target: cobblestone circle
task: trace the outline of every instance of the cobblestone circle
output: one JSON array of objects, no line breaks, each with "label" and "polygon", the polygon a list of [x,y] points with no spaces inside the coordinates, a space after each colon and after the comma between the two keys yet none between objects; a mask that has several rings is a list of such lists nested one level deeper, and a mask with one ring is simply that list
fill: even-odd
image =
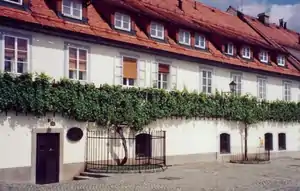
[{"label": "cobblestone circle", "polygon": [[300,161],[289,158],[273,160],[270,164],[247,164],[247,165],[223,163],[200,163],[169,167],[165,172],[149,174],[114,174],[108,177],[95,180],[71,181],[62,183],[39,186],[30,184],[12,184],[0,182],[0,191],[33,191],[37,190],[42,191],[113,191],[198,191],[300,191]]}]

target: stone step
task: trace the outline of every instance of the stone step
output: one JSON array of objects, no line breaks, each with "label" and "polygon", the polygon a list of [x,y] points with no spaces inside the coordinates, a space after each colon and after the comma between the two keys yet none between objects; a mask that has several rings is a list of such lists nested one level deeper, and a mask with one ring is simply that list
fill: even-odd
[{"label": "stone step", "polygon": [[86,172],[82,172],[81,171],[80,176],[85,176],[94,178],[98,178],[109,177],[107,175],[103,175],[102,173],[93,172],[89,172],[85,171]]},{"label": "stone step", "polygon": [[98,178],[96,178],[87,176],[83,176],[79,175],[81,176],[76,176],[75,175],[74,180],[93,180]]}]

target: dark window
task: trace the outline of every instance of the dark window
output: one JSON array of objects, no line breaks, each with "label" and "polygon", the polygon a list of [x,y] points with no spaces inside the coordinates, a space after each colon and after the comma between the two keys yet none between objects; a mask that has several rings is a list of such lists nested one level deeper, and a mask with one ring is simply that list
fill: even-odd
[{"label": "dark window", "polygon": [[230,135],[226,133],[222,133],[220,136],[220,153],[230,153]]},{"label": "dark window", "polygon": [[136,139],[136,157],[151,157],[152,153],[152,136],[149,134],[142,133],[137,135],[135,141]]},{"label": "dark window", "polygon": [[265,150],[273,150],[273,137],[272,133],[267,133],[264,135],[265,143]]},{"label": "dark window", "polygon": [[278,136],[278,149],[281,150],[286,150],[286,134],[284,133],[279,133]]}]

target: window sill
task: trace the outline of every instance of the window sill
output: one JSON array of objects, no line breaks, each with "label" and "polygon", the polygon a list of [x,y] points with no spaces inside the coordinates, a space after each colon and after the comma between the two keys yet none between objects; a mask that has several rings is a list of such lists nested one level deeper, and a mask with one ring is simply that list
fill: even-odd
[{"label": "window sill", "polygon": [[88,23],[88,19],[84,17],[81,18],[83,19],[76,18],[69,16],[67,16],[60,12],[57,13],[57,14],[59,18],[60,18],[67,21],[81,24],[86,24]]},{"label": "window sill", "polygon": [[20,4],[3,1],[0,1],[0,6],[4,6],[8,7],[13,8],[24,11],[29,11],[29,7],[28,4],[27,4],[23,2],[23,4]]},{"label": "window sill", "polygon": [[136,35],[136,31],[134,30],[129,31],[120,29],[115,27],[114,25],[113,28],[115,31],[129,35],[135,36]]}]

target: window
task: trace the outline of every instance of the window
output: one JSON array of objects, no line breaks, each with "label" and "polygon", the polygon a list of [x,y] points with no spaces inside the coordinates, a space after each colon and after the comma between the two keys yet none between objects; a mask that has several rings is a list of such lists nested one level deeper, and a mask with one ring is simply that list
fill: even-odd
[{"label": "window", "polygon": [[259,55],[259,58],[261,62],[268,63],[269,58],[268,57],[268,52],[266,51],[261,51]]},{"label": "window", "polygon": [[277,58],[277,64],[280,66],[285,66],[285,57],[281,55],[280,54]]},{"label": "window", "polygon": [[134,86],[136,84],[137,74],[137,61],[136,59],[123,57],[123,85],[126,86]]},{"label": "window", "polygon": [[142,133],[143,134],[138,134],[135,139],[135,144],[136,150],[135,148],[136,156],[137,157],[151,157],[152,155],[152,136],[150,134]]},{"label": "window", "polygon": [[12,3],[22,5],[23,1],[22,3],[22,0],[3,0],[10,3]]},{"label": "window", "polygon": [[230,147],[231,147],[230,144],[230,135],[226,133],[222,133],[220,136],[220,153],[224,154],[232,152],[229,150],[231,150]]},{"label": "window", "polygon": [[232,74],[232,79],[236,84],[236,92],[235,92],[237,95],[241,95],[242,91],[242,75],[240,74],[232,73],[231,76]]},{"label": "window", "polygon": [[210,70],[201,70],[202,80],[202,92],[207,94],[211,94],[212,92],[212,71]]},{"label": "window", "polygon": [[9,36],[5,35],[4,38],[4,72],[16,73],[18,74],[22,73],[26,73],[28,68],[28,47],[29,47],[28,43],[28,39],[17,37]]},{"label": "window", "polygon": [[122,30],[129,31],[131,31],[131,20],[130,16],[116,12],[115,15],[114,20],[114,24],[115,28]]},{"label": "window", "polygon": [[273,137],[272,133],[267,133],[264,135],[265,143],[265,150],[273,150]]},{"label": "window", "polygon": [[164,38],[164,27],[163,25],[158,23],[152,22],[150,26],[150,33],[151,37],[161,39],[163,40]]},{"label": "window", "polygon": [[227,43],[225,46],[225,51],[224,49],[225,53],[225,54],[232,55],[234,54],[234,47],[232,43]]},{"label": "window", "polygon": [[191,40],[190,37],[190,35],[191,37],[190,32],[184,30],[180,30],[179,33],[179,43],[186,45],[190,45]]},{"label": "window", "polygon": [[264,78],[258,77],[257,81],[258,95],[258,99],[262,100],[266,100],[266,88],[267,82],[266,78]]},{"label": "window", "polygon": [[74,18],[78,19],[82,19],[82,4],[81,0],[63,0],[62,7],[62,11],[63,15]]},{"label": "window", "polygon": [[283,85],[284,91],[283,89],[284,93],[284,101],[291,101],[291,86],[293,85],[289,82],[284,82]]},{"label": "window", "polygon": [[278,136],[278,149],[281,150],[286,150],[286,134],[284,133],[279,133]]},{"label": "window", "polygon": [[250,59],[251,57],[251,51],[249,47],[243,47],[242,50],[242,57],[245,58]]},{"label": "window", "polygon": [[69,78],[75,80],[87,80],[87,57],[88,51],[85,49],[68,46],[69,58]]},{"label": "window", "polygon": [[168,85],[169,73],[169,65],[163,64],[159,64],[158,73],[158,88],[164,89],[168,89]]},{"label": "window", "polygon": [[195,37],[195,47],[202,48],[200,49],[205,49],[206,47],[206,41],[205,37],[198,34],[196,34]]}]

